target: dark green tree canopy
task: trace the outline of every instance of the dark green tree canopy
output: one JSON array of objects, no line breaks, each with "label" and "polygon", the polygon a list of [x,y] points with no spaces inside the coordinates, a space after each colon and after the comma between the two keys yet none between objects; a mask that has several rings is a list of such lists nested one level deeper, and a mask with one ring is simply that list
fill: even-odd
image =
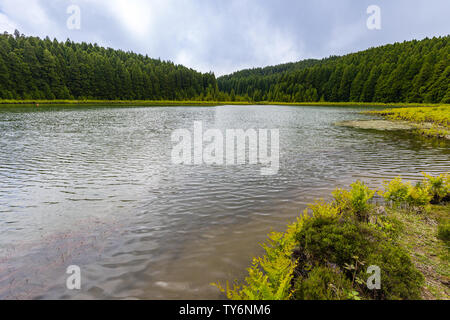
[{"label": "dark green tree canopy", "polygon": [[320,60],[309,60],[272,67],[244,70],[218,78],[219,89],[227,93],[251,97],[256,100],[287,102],[312,102],[319,101],[342,102],[386,102],[437,103],[450,103],[449,97],[450,47],[449,42],[450,36],[429,39],[408,41],[370,49],[340,57],[332,57]]},{"label": "dark green tree canopy", "polygon": [[128,100],[132,99],[163,100],[188,100],[203,99],[208,96],[212,99],[217,98],[218,93],[215,76],[211,73],[203,74],[196,71],[168,61],[163,61],[138,54],[100,47],[95,44],[53,41],[48,38],[42,40],[36,37],[26,37],[17,32],[13,35],[5,33],[0,36],[0,99],[119,99]]},{"label": "dark green tree canopy", "polygon": [[17,31],[12,35],[5,33],[0,36],[0,99],[70,99],[133,100],[189,100],[303,102],[329,101],[334,102],[400,102],[423,103],[449,103],[450,54],[449,36],[420,40],[416,40],[374,48],[340,57],[333,56],[322,60],[307,60],[270,67],[244,70],[216,79],[213,73],[201,73],[183,66],[134,53],[100,47],[96,44],[51,41],[48,37],[43,40],[36,37],[25,37]]}]

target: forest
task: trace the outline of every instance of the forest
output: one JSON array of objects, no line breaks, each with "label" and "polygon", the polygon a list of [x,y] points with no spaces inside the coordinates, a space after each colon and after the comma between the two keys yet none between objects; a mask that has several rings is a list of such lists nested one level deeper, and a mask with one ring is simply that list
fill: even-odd
[{"label": "forest", "polygon": [[76,43],[70,41],[60,42],[47,38],[42,40],[36,37],[26,37],[17,30],[13,35],[6,33],[0,35],[0,99],[15,99],[19,100],[42,99],[57,99],[152,100],[216,100],[217,84],[215,76],[211,73],[203,74],[183,66],[142,55],[109,48],[102,48],[96,44]]},{"label": "forest", "polygon": [[61,42],[47,38],[27,37],[16,30],[13,35],[6,33],[0,34],[0,100],[129,100],[279,102],[291,103],[312,102],[446,103],[450,102],[449,81],[450,77],[449,36],[391,44],[339,57],[334,56],[320,60],[311,59],[269,67],[243,70],[216,79],[213,73],[201,73],[169,61],[163,61],[139,54],[101,47],[96,44],[76,43],[69,40]]},{"label": "forest", "polygon": [[449,42],[450,36],[429,39],[408,41],[374,48],[340,57],[333,56],[322,60],[307,60],[296,63],[284,64],[279,66],[244,70],[218,78],[219,89],[231,95],[241,95],[255,101],[302,102],[371,102],[394,103],[404,102],[411,103],[450,103],[449,83],[450,77],[450,47]]}]

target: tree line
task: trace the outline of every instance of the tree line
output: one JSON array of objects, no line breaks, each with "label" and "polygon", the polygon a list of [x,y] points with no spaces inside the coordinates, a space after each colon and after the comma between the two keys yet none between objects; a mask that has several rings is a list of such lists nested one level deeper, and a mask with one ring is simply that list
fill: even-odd
[{"label": "tree line", "polygon": [[240,95],[254,101],[303,102],[376,102],[393,103],[397,102],[420,103],[450,103],[449,81],[450,77],[449,40],[450,36],[429,39],[408,41],[383,46],[339,57],[334,56],[320,60],[310,60],[270,67],[244,70],[218,78],[219,89],[231,95]]},{"label": "tree line", "polygon": [[16,30],[13,35],[6,33],[0,34],[0,99],[31,100],[75,99],[82,100],[162,100],[304,102],[369,102],[450,103],[449,81],[450,77],[449,36],[391,44],[339,57],[335,56],[320,60],[312,59],[269,67],[243,70],[217,79],[213,73],[201,73],[169,61],[163,61],[139,54],[101,47],[96,44],[76,43],[69,40],[63,42],[35,37],[26,37]]},{"label": "tree line", "polygon": [[163,61],[134,53],[100,47],[96,44],[76,43],[69,40],[61,42],[47,38],[27,37],[16,31],[13,35],[6,33],[0,35],[0,99],[54,99],[151,100],[217,100],[219,94],[214,73],[202,73],[168,61]]}]

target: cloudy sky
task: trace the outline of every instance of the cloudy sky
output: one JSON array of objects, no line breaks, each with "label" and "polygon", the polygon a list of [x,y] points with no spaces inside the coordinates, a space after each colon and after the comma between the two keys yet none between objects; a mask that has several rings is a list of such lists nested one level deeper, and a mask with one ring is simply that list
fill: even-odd
[{"label": "cloudy sky", "polygon": [[[96,42],[100,45],[143,53],[155,58],[170,60],[204,72],[213,71],[218,75],[229,73],[243,68],[265,66],[311,58],[318,58],[348,53],[387,43],[450,34],[450,0],[231,0],[0,0],[0,31],[13,32],[16,28],[26,35],[55,38],[59,40],[71,39],[75,41]],[[381,10],[381,30],[369,30],[365,24],[369,16],[367,9],[369,5],[378,5]],[[73,4],[80,8],[81,23],[79,31],[67,28],[68,15],[67,10]]]}]

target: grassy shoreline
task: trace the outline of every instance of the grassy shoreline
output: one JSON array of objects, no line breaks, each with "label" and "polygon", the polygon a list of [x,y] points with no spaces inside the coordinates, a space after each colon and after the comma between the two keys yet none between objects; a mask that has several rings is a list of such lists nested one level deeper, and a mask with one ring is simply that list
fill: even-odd
[{"label": "grassy shoreline", "polygon": [[399,243],[409,254],[416,268],[424,275],[425,281],[422,291],[421,298],[427,300],[450,300],[450,258],[449,243],[439,239],[437,229],[441,222],[450,218],[450,203],[445,204],[432,205],[429,211],[425,214],[402,209],[388,209],[389,216],[398,221],[402,229],[399,239]]},{"label": "grassy shoreline", "polygon": [[416,128],[415,132],[428,137],[435,137],[450,140],[450,106],[446,105],[441,105],[439,106],[435,106],[431,108],[420,107],[408,108],[394,108],[378,111],[368,111],[367,114],[378,115],[390,120],[398,122],[402,121],[406,121],[411,124]]},{"label": "grassy shoreline", "polygon": [[[334,200],[330,203],[319,201],[312,205],[283,233],[271,233],[267,242],[263,246],[266,255],[255,258],[244,281],[230,286],[228,282],[225,288],[219,283],[213,284],[231,300],[383,300],[450,299],[450,173],[435,177],[424,174],[424,180],[415,186],[404,182],[399,178],[385,182],[384,190],[371,190],[360,181],[353,184],[349,190],[337,189],[333,194]],[[380,287],[374,290],[368,288],[371,274],[368,270],[374,266],[379,269],[381,274]],[[372,200],[376,192],[384,198],[383,205],[374,204]]]},{"label": "grassy shoreline", "polygon": [[130,106],[210,106],[233,105],[271,105],[294,106],[329,106],[374,107],[425,107],[450,106],[450,105],[434,104],[395,103],[371,103],[349,102],[303,102],[299,103],[277,102],[232,101],[175,101],[153,100],[0,100],[0,107],[3,105],[23,105],[36,106],[37,103],[41,106],[52,105],[76,105],[105,106],[109,105]]}]

